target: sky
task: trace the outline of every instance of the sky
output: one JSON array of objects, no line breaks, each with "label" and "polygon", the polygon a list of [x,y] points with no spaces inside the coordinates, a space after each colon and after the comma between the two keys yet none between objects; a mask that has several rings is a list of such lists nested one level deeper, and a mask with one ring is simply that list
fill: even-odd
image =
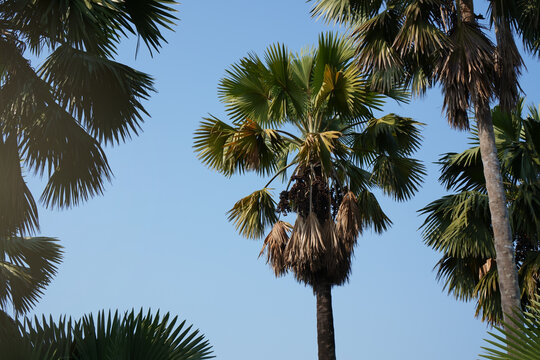
[{"label": "sky", "polygon": [[[285,43],[292,52],[315,44],[320,33],[334,29],[310,17],[310,5],[301,0],[256,1],[252,0],[185,0],[177,7],[179,20],[174,32],[165,32],[168,43],[153,58],[143,48],[135,58],[136,39],[127,40],[121,46],[119,60],[154,76],[157,92],[145,105],[151,116],[145,119],[142,133],[123,144],[106,149],[114,177],[103,195],[69,210],[40,209],[41,234],[58,238],[65,249],[64,259],[56,276],[31,314],[71,315],[76,318],[100,310],[152,309],[177,315],[201,330],[209,340],[218,359],[235,360],[315,359],[317,354],[315,300],[311,289],[296,282],[291,275],[276,279],[264,260],[257,258],[263,242],[243,239],[227,220],[226,213],[237,200],[263,187],[267,179],[250,176],[224,177],[208,169],[197,160],[192,148],[193,133],[202,118],[210,114],[226,120],[224,109],[217,96],[217,85],[228,67],[251,51],[262,55],[266,47],[276,42]],[[434,163],[443,152],[464,150],[467,145],[467,133],[451,130],[443,116],[440,89],[433,89],[424,97],[403,105],[388,101],[383,112],[393,112],[425,123],[422,149],[415,155],[427,165],[428,174],[420,191],[412,200],[400,204],[382,196],[380,203],[395,224],[383,236],[367,232],[359,239],[349,284],[333,289],[334,314],[337,356],[340,360],[359,359],[391,360],[428,359],[448,360],[477,358],[489,329],[474,316],[474,304],[459,302],[444,292],[432,269],[441,256],[423,244],[419,228],[424,219],[416,211],[446,193],[437,182],[439,168]],[[521,79],[528,103],[540,103],[539,85],[540,69],[538,61],[525,57],[527,70]],[[36,199],[43,188],[43,182],[28,175],[27,179]]]}]

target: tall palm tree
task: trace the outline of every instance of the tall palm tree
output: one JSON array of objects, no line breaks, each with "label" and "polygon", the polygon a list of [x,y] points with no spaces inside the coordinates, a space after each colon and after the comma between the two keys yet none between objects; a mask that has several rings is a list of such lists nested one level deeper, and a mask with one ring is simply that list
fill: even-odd
[{"label": "tall palm tree", "polygon": [[[335,360],[335,348],[331,288],[347,281],[351,270],[351,257],[359,234],[370,226],[380,234],[391,224],[371,190],[376,188],[400,201],[408,199],[415,193],[424,173],[424,165],[409,156],[418,148],[420,140],[419,124],[411,119],[392,114],[375,119],[372,111],[383,104],[383,96],[371,90],[365,76],[353,65],[354,49],[348,40],[329,34],[320,36],[317,48],[293,54],[280,44],[269,47],[262,59],[252,54],[231,67],[218,88],[232,122],[231,126],[215,117],[204,119],[195,135],[195,150],[203,163],[227,176],[248,171],[271,177],[265,186],[237,202],[229,213],[229,220],[235,223],[237,230],[246,238],[259,238],[266,235],[260,255],[265,254],[277,277],[291,271],[297,280],[312,287],[317,301],[317,332],[319,360]],[[279,177],[286,186],[276,203],[268,186]],[[294,225],[281,219],[289,213],[295,214]],[[403,98],[403,93],[394,90],[393,97]]]},{"label": "tall palm tree", "polygon": [[14,324],[15,331],[7,336],[0,337],[0,350],[3,359],[10,360],[26,359],[31,360],[91,360],[114,359],[149,360],[200,360],[213,358],[211,347],[203,335],[184,321],[179,322],[177,317],[171,318],[168,313],[164,315],[139,312],[132,311],[123,314],[100,311],[95,318],[90,314],[77,321],[63,317],[56,322],[51,319],[25,319],[24,323],[18,322]]},{"label": "tall palm tree", "polygon": [[[154,87],[151,76],[114,61],[118,45],[123,36],[130,33],[136,35],[151,50],[158,50],[164,40],[161,32],[163,28],[169,28],[175,18],[170,7],[176,1],[162,0],[137,1],[133,0],[81,0],[59,1],[31,0],[0,0],[0,176],[2,183],[0,190],[0,237],[32,232],[38,228],[38,214],[35,200],[24,182],[22,167],[48,179],[40,200],[47,206],[69,207],[102,192],[104,184],[112,175],[102,144],[118,144],[139,132],[145,111],[142,101],[148,98]],[[36,67],[29,59],[29,55],[42,63]]]},{"label": "tall palm tree", "polygon": [[[422,227],[426,244],[444,255],[437,264],[438,278],[442,280],[446,289],[457,298],[463,300],[477,300],[476,315],[492,324],[501,324],[503,318],[500,290],[498,284],[498,264],[496,257],[484,175],[480,159],[477,132],[473,132],[472,143],[473,147],[461,153],[448,153],[441,158],[442,172],[440,179],[447,189],[457,191],[431,203],[420,211],[428,217]],[[540,291],[540,115],[537,109],[531,107],[528,117],[522,118],[522,100],[511,114],[497,108],[492,112],[499,158],[501,165],[513,234],[521,293],[521,304],[524,309]]]},{"label": "tall palm tree", "polygon": [[505,314],[512,314],[519,306],[519,288],[510,226],[503,184],[498,161],[490,109],[489,105],[494,93],[498,95],[505,110],[511,109],[517,95],[517,77],[521,62],[512,46],[504,43],[509,36],[510,21],[518,28],[529,49],[538,54],[539,29],[538,24],[540,9],[536,1],[523,0],[518,2],[518,19],[511,20],[506,9],[512,1],[497,0],[491,1],[491,17],[497,31],[498,49],[491,43],[482,26],[478,24],[472,0],[384,0],[317,0],[313,12],[330,20],[344,22],[353,27],[357,48],[357,59],[361,67],[375,73],[371,81],[376,88],[386,89],[396,82],[409,85],[414,93],[420,94],[437,82],[442,85],[446,114],[451,126],[462,129],[469,128],[467,112],[473,110],[476,118],[494,236],[496,256],[498,263],[502,306]]}]

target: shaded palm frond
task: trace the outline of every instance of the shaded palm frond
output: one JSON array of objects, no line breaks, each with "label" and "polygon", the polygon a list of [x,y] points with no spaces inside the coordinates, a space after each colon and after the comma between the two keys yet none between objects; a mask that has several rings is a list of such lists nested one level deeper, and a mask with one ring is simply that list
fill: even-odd
[{"label": "shaded palm frond", "polygon": [[177,18],[173,15],[174,10],[172,6],[178,2],[167,0],[155,0],[142,2],[135,0],[124,0],[120,1],[106,0],[75,0],[50,3],[35,1],[19,1],[2,4],[2,12],[9,21],[8,29],[20,31],[23,38],[33,52],[39,54],[45,46],[53,48],[58,44],[65,44],[103,56],[110,56],[115,55],[117,46],[122,36],[129,32],[140,37],[150,50],[158,50],[164,40],[162,33],[163,28],[170,30]]},{"label": "shaded palm frond", "polygon": [[536,0],[521,0],[517,2],[518,7],[517,24],[518,24],[517,29],[522,37],[523,42],[527,50],[537,56],[540,55],[540,3]]},{"label": "shaded palm frond", "polygon": [[0,135],[0,182],[2,185],[0,188],[0,238],[19,233],[31,233],[39,228],[37,206],[31,193],[24,180],[21,169],[21,161],[19,157],[19,150],[16,137],[11,135],[4,139]]},{"label": "shaded palm frond", "polygon": [[55,274],[62,259],[62,248],[55,239],[43,237],[22,238],[10,236],[12,237],[0,237],[0,273],[0,310],[6,310],[8,303],[12,304],[16,314],[24,314],[34,306]]},{"label": "shaded palm frond", "polygon": [[426,173],[425,166],[419,161],[415,159],[399,156],[378,155],[373,164],[373,180],[378,186],[382,188],[385,194],[393,196],[395,200],[402,201],[411,198],[418,189]]},{"label": "shaded palm frond", "polygon": [[381,207],[374,194],[367,190],[363,190],[357,194],[357,201],[359,212],[360,229],[364,229],[371,226],[375,232],[380,234],[388,229],[392,222],[384,212]]},{"label": "shaded palm frond", "polygon": [[228,219],[234,223],[238,232],[245,237],[255,239],[264,236],[266,226],[274,223],[278,220],[275,212],[276,204],[271,195],[268,188],[257,191],[238,201],[228,213]]},{"label": "shaded palm frond", "polygon": [[441,166],[441,175],[438,180],[445,186],[447,190],[453,189],[459,191],[478,191],[485,192],[485,182],[480,154],[480,146],[471,148],[459,154],[453,153],[448,153],[443,155],[438,162]]},{"label": "shaded palm frond", "polygon": [[487,195],[474,192],[463,192],[453,195],[448,195],[429,204],[419,212],[428,215],[422,226],[422,235],[426,244],[436,250],[457,257],[468,257],[472,256],[487,259],[495,256],[495,252],[492,237],[491,220]]},{"label": "shaded palm frond", "polygon": [[[162,317],[158,311],[154,316],[149,310],[145,315],[142,309],[137,313],[133,310],[123,314],[101,311],[95,317],[90,314],[77,321],[63,317],[56,321],[51,318],[47,319],[25,319],[24,324],[20,324],[22,331],[20,342],[32,356],[30,359],[52,360],[60,358],[82,358],[90,360],[95,360],[113,357],[127,358],[136,360],[149,359],[201,360],[212,358],[212,349],[209,343],[201,333],[191,325],[187,325],[186,321],[179,321],[177,317],[171,317],[168,312]],[[8,356],[8,360],[16,359]]]},{"label": "shaded palm frond", "polygon": [[111,179],[112,173],[105,154],[99,143],[83,129],[79,125],[73,117],[57,106],[50,106],[45,112],[41,121],[35,123],[32,127],[27,129],[23,139],[22,152],[25,156],[27,165],[41,175],[45,172],[49,179],[41,197],[42,201],[48,206],[69,207],[84,201],[93,196],[102,194],[104,189],[104,183]]},{"label": "shaded palm frond", "polygon": [[437,80],[442,84],[444,97],[443,104],[450,126],[460,129],[469,129],[469,121],[467,112],[473,102],[477,104],[488,104],[493,94],[493,79],[495,74],[493,54],[495,51],[494,46],[484,33],[478,24],[469,22],[457,21],[449,36],[452,45],[446,49],[436,71]]},{"label": "shaded palm frond", "polygon": [[53,52],[39,70],[39,74],[46,82],[50,84],[59,103],[63,107],[88,128],[92,136],[106,143],[118,143],[130,138],[131,134],[137,135],[140,130],[140,126],[143,121],[142,116],[148,115],[140,100],[147,100],[153,90],[153,81],[150,76],[114,61],[63,45]]}]

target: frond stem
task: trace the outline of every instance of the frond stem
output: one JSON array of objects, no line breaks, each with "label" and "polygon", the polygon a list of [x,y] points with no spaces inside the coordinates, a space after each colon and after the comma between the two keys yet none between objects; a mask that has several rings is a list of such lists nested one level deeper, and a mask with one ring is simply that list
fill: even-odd
[{"label": "frond stem", "polygon": [[291,162],[291,163],[287,165],[278,171],[268,182],[264,187],[265,188],[267,188],[271,183],[274,180],[283,172],[288,168],[295,164],[295,162]]}]

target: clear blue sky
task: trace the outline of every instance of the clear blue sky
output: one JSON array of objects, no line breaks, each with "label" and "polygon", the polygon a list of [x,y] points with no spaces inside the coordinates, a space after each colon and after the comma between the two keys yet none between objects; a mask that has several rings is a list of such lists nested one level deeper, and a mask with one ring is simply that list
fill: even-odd
[{"label": "clear blue sky", "polygon": [[[146,105],[152,116],[144,123],[142,135],[107,151],[115,177],[102,196],[67,211],[40,210],[42,234],[59,238],[65,247],[65,258],[56,277],[35,309],[34,314],[68,314],[76,317],[103,309],[149,308],[180,315],[202,330],[211,342],[218,358],[224,360],[316,359],[315,301],[311,289],[299,284],[290,276],[277,279],[262,259],[257,259],[262,242],[240,238],[224,214],[240,198],[263,186],[265,180],[251,176],[226,178],[201,166],[192,151],[192,135],[201,118],[209,113],[224,118],[223,105],[218,101],[216,86],[228,66],[251,51],[261,54],[270,43],[283,42],[292,50],[315,44],[319,33],[330,28],[309,17],[310,5],[301,0],[256,1],[252,0],[185,0],[178,8],[180,20],[175,33],[166,33],[169,44],[152,59],[143,50],[135,60],[135,41],[127,41],[122,45],[121,60],[154,76],[158,91]],[[337,355],[340,360],[359,359],[390,360],[428,359],[449,360],[477,358],[487,327],[474,317],[474,305],[461,303],[444,294],[432,270],[439,256],[423,244],[418,229],[423,220],[416,211],[445,192],[437,183],[438,169],[433,163],[441,153],[465,149],[467,134],[450,130],[441,114],[442,100],[437,88],[405,107],[390,103],[384,109],[425,122],[423,149],[416,155],[427,164],[429,174],[421,191],[412,201],[397,204],[382,198],[383,206],[394,222],[392,229],[381,236],[366,232],[359,241],[349,284],[334,289],[334,309]],[[538,61],[526,58],[528,71],[521,80],[529,102],[540,102],[538,82],[540,72]],[[40,181],[27,177],[35,195],[43,188]]]}]

